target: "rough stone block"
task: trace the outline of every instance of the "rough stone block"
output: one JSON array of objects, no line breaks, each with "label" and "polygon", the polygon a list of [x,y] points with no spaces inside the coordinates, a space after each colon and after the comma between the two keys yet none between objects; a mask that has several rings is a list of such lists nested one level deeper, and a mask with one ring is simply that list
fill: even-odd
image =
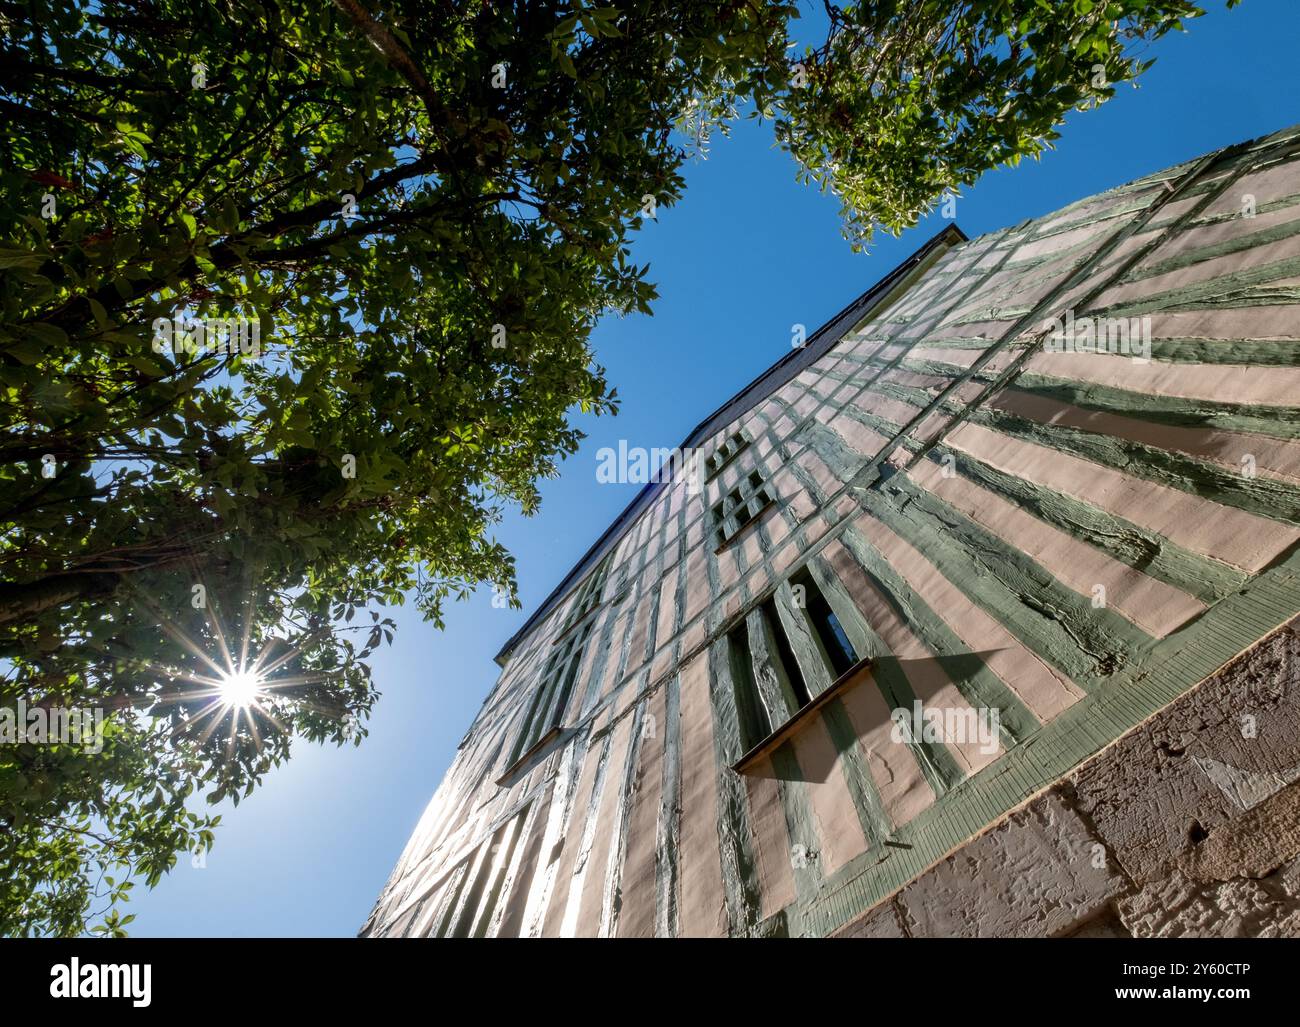
[{"label": "rough stone block", "polygon": [[1263,643],[1120,740],[1080,769],[1071,780],[1072,801],[1114,852],[1125,871],[1140,885],[1165,873],[1166,864],[1186,856],[1202,839],[1226,826],[1300,774],[1300,686],[1296,682],[1300,646],[1294,633],[1286,630]]},{"label": "rough stone block", "polygon": [[909,934],[914,936],[1019,937],[1058,935],[1089,919],[1129,886],[1083,820],[1054,793],[1047,793],[967,845],[921,877],[898,896]]},{"label": "rough stone block", "polygon": [[1119,910],[1123,921],[1135,937],[1300,937],[1300,905],[1282,890],[1280,881],[1258,881],[1242,878],[1220,882],[1195,882],[1174,867],[1168,876],[1147,884],[1135,894],[1120,901]]},{"label": "rough stone block", "polygon": [[836,936],[842,938],[903,938],[908,936],[902,925],[901,913],[892,899],[871,910],[862,917],[843,928]]}]

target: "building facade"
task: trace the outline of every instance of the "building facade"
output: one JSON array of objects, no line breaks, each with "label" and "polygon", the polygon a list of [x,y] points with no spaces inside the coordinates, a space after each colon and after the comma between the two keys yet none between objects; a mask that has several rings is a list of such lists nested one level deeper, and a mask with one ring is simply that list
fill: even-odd
[{"label": "building facade", "polygon": [[1300,933],[1300,735],[1289,623],[1300,611],[1300,130],[1290,129],[1200,158],[972,241],[951,226],[709,417],[680,446],[704,458],[644,490],[499,654],[502,671],[361,933],[375,937]]}]

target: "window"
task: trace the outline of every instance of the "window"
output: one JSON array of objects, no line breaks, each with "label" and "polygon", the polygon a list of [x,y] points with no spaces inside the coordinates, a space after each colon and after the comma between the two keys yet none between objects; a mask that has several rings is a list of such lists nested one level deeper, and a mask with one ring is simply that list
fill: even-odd
[{"label": "window", "polygon": [[744,756],[736,769],[758,755],[754,750],[766,747],[782,729],[793,725],[802,711],[820,705],[817,701],[862,661],[833,609],[806,569],[800,572],[754,609],[728,634],[730,668]]},{"label": "window", "polygon": [[719,547],[725,546],[750,524],[757,520],[767,508],[774,503],[774,499],[759,470],[755,469],[713,507],[712,512]]},{"label": "window", "polygon": [[507,768],[511,768],[559,727],[568,703],[585,649],[585,644],[592,630],[594,620],[589,619],[557,644],[544,665],[540,684],[528,708],[521,729],[507,761]]},{"label": "window", "polygon": [[812,580],[806,569],[793,579],[794,587],[803,589],[807,616],[833,668],[835,677],[842,675],[858,662],[860,658],[846,634],[837,616],[824,596]]},{"label": "window", "polygon": [[750,441],[739,431],[731,435],[712,452],[706,459],[706,481],[710,480],[715,477],[745,449],[750,445]]},{"label": "window", "polygon": [[601,605],[612,557],[611,551],[573,592],[573,599],[540,676],[540,683],[529,706],[519,734],[507,760],[507,777],[519,761],[558,729],[572,693],[587,641],[597,618],[592,615]]},{"label": "window", "polygon": [[571,628],[582,621],[584,617],[599,605],[607,578],[612,554],[606,555],[599,565],[592,571],[574,593],[574,600],[566,617],[557,640],[562,639]]},{"label": "window", "polygon": [[773,601],[769,599],[754,610],[730,635],[731,668],[743,748],[747,753],[779,728],[792,716],[811,701],[805,681],[790,651],[788,640]]}]

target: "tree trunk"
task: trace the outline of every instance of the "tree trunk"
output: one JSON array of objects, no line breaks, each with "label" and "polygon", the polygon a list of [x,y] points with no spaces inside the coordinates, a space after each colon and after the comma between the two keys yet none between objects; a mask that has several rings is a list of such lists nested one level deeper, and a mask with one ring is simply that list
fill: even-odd
[{"label": "tree trunk", "polygon": [[98,572],[94,573],[60,573],[29,583],[0,583],[0,624],[29,619],[48,609],[73,600],[108,594],[116,587],[122,576],[116,572]]}]

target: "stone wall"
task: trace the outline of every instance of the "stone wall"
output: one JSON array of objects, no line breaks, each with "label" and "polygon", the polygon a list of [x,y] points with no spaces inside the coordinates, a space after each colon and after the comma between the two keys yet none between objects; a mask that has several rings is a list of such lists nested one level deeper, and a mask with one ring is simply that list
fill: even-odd
[{"label": "stone wall", "polygon": [[1300,633],[1300,619],[1268,638],[1047,789],[838,933],[842,937],[1014,936],[1259,937],[1300,936]]}]

